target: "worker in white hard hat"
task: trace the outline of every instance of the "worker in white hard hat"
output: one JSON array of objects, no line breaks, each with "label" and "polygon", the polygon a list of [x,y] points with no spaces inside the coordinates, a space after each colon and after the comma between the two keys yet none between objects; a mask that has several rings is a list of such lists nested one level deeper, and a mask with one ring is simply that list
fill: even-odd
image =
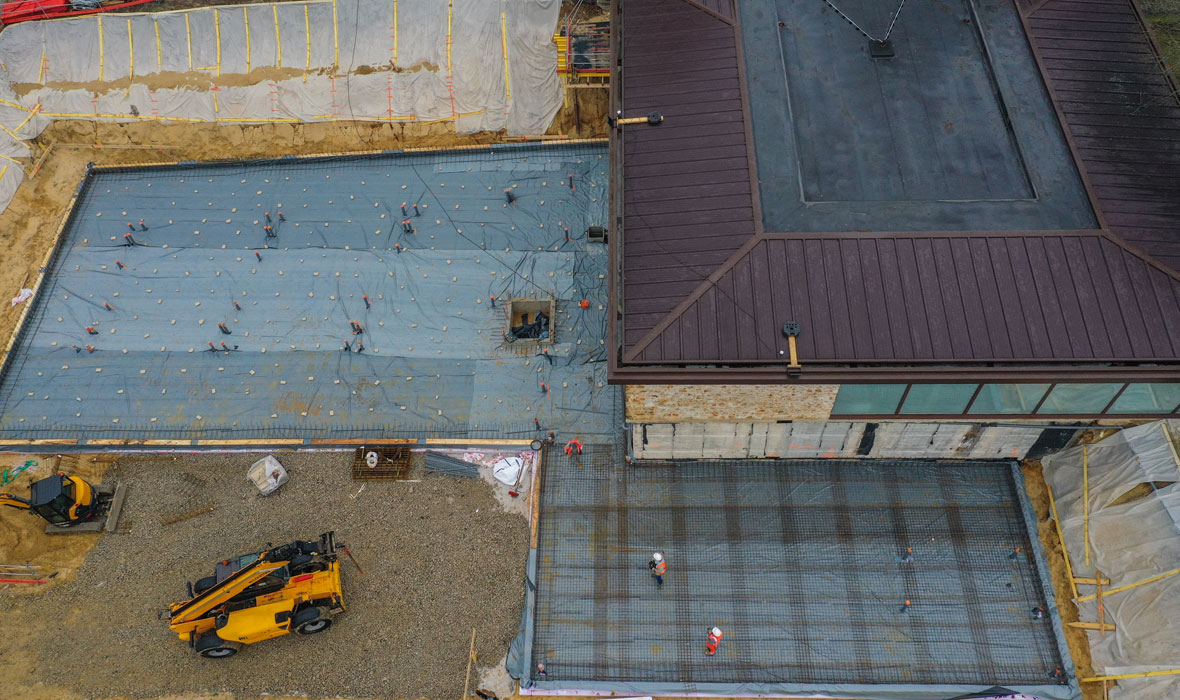
[{"label": "worker in white hard hat", "polygon": [[663,577],[666,573],[667,565],[663,553],[659,552],[655,552],[652,556],[652,560],[648,564],[656,581],[658,587],[663,585]]},{"label": "worker in white hard hat", "polygon": [[718,626],[713,626],[709,631],[705,650],[707,655],[715,655],[718,645],[722,638],[722,631]]}]

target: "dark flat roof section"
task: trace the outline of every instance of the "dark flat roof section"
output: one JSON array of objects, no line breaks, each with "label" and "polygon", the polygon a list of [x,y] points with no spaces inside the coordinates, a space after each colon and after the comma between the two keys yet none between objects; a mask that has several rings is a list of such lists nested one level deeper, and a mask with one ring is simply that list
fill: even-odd
[{"label": "dark flat roof section", "polygon": [[[903,9],[892,37],[893,58],[869,58],[869,41],[821,0],[813,8],[774,0],[714,3],[618,0],[616,100],[625,118],[660,111],[666,119],[657,126],[627,124],[614,131],[617,236],[621,275],[610,377],[617,382],[786,382],[784,322],[798,321],[803,383],[976,376],[1035,380],[1056,377],[1180,379],[1180,184],[1180,104],[1131,0],[1024,2],[1020,12],[1001,0],[941,0]],[[892,13],[872,3],[847,0],[835,4],[870,33],[884,33]]]},{"label": "dark flat roof section", "polygon": [[[741,4],[742,33],[765,230],[802,232],[1092,229],[1098,226],[1014,8],[1005,0],[925,0],[904,5],[889,37],[891,58],[871,58],[869,40],[824,1],[757,0]],[[898,3],[875,0],[838,0],[838,8],[875,37],[884,37]]]}]

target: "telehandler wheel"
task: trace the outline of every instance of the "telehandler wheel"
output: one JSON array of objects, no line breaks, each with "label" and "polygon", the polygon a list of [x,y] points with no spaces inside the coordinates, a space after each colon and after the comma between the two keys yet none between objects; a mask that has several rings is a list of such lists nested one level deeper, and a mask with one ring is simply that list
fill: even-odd
[{"label": "telehandler wheel", "polygon": [[195,648],[197,653],[204,658],[225,658],[236,654],[243,646],[239,643],[226,641],[220,638],[215,634],[207,633],[196,640]]},{"label": "telehandler wheel", "polygon": [[325,607],[308,607],[300,610],[295,615],[292,627],[294,631],[302,635],[316,634],[330,628],[332,620]]},{"label": "telehandler wheel", "polygon": [[197,580],[193,585],[193,589],[194,595],[199,595],[216,585],[217,581],[215,576],[209,576]]}]

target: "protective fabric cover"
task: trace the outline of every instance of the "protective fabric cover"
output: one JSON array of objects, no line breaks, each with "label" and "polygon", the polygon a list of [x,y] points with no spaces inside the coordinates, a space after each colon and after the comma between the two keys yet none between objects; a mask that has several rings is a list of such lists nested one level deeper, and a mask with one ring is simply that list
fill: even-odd
[{"label": "protective fabric cover", "polygon": [[[1175,440],[1180,434],[1180,420],[1159,421],[1127,429],[1092,445],[1068,449],[1043,459],[1045,477],[1053,492],[1074,577],[1092,577],[1099,571],[1112,582],[1105,588],[1116,589],[1180,569],[1180,484],[1180,464],[1177,460]],[[1104,594],[1105,619],[1117,628],[1103,637],[1097,632],[1088,632],[1095,672],[1105,676],[1173,669],[1180,666],[1180,634],[1170,620],[1180,606],[1180,575],[1173,575],[1123,591]],[[1180,675],[1118,680],[1118,686],[1110,690],[1111,697],[1120,700],[1161,700],[1180,697]],[[1098,621],[1097,600],[1083,600],[1078,604],[1080,620]],[[1089,507],[1089,565],[1086,561],[1086,516],[1082,500],[1088,489]],[[1146,496],[1116,505],[1113,504],[1135,487]],[[1078,592],[1082,599],[1095,594],[1095,587],[1082,585]],[[1161,487],[1140,486],[1150,483],[1169,482]]]},{"label": "protective fabric cover", "polygon": [[[296,122],[350,120],[387,121],[391,123],[450,121],[458,133],[505,130],[510,134],[544,133],[562,102],[553,35],[559,0],[313,0],[306,2],[210,7],[171,12],[96,15],[12,25],[0,33],[0,140],[0,155],[16,158],[30,155],[22,140],[34,138],[54,119],[258,122]],[[23,174],[18,166],[0,170],[0,206],[7,206]]]}]

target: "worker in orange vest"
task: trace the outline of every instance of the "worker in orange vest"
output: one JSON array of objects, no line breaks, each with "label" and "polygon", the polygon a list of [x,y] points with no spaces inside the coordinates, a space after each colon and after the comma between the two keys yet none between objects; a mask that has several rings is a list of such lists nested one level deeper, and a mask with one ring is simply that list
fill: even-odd
[{"label": "worker in orange vest", "polygon": [[661,552],[655,552],[649,565],[658,587],[663,585],[663,577],[666,572],[666,563],[664,556]]},{"label": "worker in orange vest", "polygon": [[715,626],[710,629],[705,647],[706,654],[711,656],[715,655],[718,645],[722,638],[722,630],[718,627]]}]

